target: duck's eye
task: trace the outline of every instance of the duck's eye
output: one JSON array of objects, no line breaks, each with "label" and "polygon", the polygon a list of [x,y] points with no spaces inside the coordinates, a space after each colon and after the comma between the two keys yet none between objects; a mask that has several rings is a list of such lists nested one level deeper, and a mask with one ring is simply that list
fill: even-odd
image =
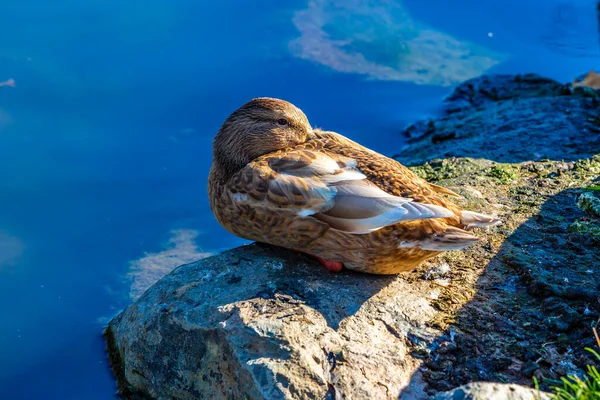
[{"label": "duck's eye", "polygon": [[288,123],[288,121],[284,118],[279,119],[277,122],[279,125],[287,125]]}]

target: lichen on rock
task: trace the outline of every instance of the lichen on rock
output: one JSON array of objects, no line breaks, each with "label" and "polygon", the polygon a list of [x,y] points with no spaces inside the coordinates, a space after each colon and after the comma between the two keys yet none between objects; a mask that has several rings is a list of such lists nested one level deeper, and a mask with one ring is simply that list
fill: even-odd
[{"label": "lichen on rock", "polygon": [[493,166],[488,174],[492,177],[496,178],[500,183],[505,184],[509,184],[517,180],[518,176],[517,169],[513,167],[509,164],[498,164]]},{"label": "lichen on rock", "polygon": [[591,193],[582,193],[579,197],[577,204],[580,209],[586,213],[594,217],[600,217],[600,198],[596,197]]},{"label": "lichen on rock", "polygon": [[580,234],[586,236],[588,236],[591,240],[596,241],[600,240],[600,223],[593,221],[583,220],[579,220],[572,223],[569,227],[569,232],[574,233]]}]

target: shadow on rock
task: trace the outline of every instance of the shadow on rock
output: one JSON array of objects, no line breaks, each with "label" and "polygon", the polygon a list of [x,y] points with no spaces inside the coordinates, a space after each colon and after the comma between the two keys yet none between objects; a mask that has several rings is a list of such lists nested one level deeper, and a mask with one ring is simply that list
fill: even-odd
[{"label": "shadow on rock", "polygon": [[426,380],[430,394],[476,380],[530,384],[535,375],[545,388],[570,373],[584,377],[585,366],[594,362],[583,347],[595,345],[590,324],[598,318],[600,283],[600,215],[577,205],[579,198],[600,174],[600,130],[599,99],[597,91],[572,87],[532,74],[519,76],[484,76],[461,84],[446,101],[446,113],[441,119],[416,123],[404,132],[410,144],[397,158],[408,165],[423,164],[412,168],[421,176],[435,183],[453,188],[465,197],[463,204],[466,209],[489,209],[491,205],[504,221],[504,225],[489,232],[487,245],[468,250],[459,260],[455,254],[444,255],[432,263],[447,262],[452,268],[451,283],[433,304],[441,313],[432,326],[446,331],[430,346],[422,367],[414,376],[415,381]]},{"label": "shadow on rock", "polygon": [[[423,363],[413,378],[417,382],[426,382],[429,396],[474,381],[512,382],[530,386],[535,376],[544,391],[557,384],[561,386],[560,378],[570,374],[584,378],[587,365],[600,365],[584,347],[596,347],[591,327],[600,314],[600,215],[590,215],[576,205],[582,193],[591,193],[580,189],[566,189],[546,198],[547,187],[527,187],[524,180],[523,185],[511,188],[509,194],[513,208],[506,218],[506,226],[490,234],[488,243],[463,255],[476,259],[470,268],[464,264],[446,278],[453,280],[433,305],[441,312],[433,327],[445,330],[429,347],[425,355],[421,349],[413,355],[422,359]],[[558,186],[568,186],[569,179],[564,176],[557,181]],[[482,269],[476,262],[489,256],[489,262]],[[529,209],[534,210],[540,210],[523,221]],[[507,234],[503,243],[498,237]],[[495,252],[495,243],[502,243]]]}]

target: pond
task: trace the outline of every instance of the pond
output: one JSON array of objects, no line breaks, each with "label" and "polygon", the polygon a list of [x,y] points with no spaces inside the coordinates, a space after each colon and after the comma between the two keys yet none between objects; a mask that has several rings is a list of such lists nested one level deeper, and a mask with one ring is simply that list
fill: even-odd
[{"label": "pond", "polygon": [[212,138],[229,113],[254,96],[284,97],[304,110],[313,125],[340,132],[384,154],[392,155],[402,147],[401,130],[410,122],[439,112],[440,102],[456,83],[483,73],[535,72],[565,82],[597,66],[600,50],[596,4],[588,0],[463,0],[458,3],[438,0],[292,0],[288,1],[94,0],[4,0],[0,32],[0,90],[0,304],[4,305],[0,325],[0,399],[112,399],[117,389],[105,354],[102,331],[107,321],[160,276],[175,266],[245,243],[222,230],[210,212],[206,192]]}]

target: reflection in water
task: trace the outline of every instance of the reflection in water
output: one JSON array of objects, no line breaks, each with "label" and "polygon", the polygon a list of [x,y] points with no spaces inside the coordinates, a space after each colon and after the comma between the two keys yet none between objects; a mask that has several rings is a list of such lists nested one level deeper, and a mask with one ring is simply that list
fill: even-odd
[{"label": "reflection in water", "polygon": [[599,37],[600,39],[600,1],[598,1],[596,8],[596,12],[597,26]]},{"label": "reflection in water", "polygon": [[290,48],[296,56],[325,65],[337,71],[364,74],[374,79],[407,81],[415,83],[448,86],[476,76],[499,63],[504,56],[468,42],[462,42],[448,35],[426,26],[412,18],[405,9],[401,1],[393,1],[382,3],[372,0],[333,1],[328,0],[317,0],[309,3],[308,8],[296,13],[293,22],[302,35],[290,43]]},{"label": "reflection in water", "polygon": [[0,108],[0,131],[4,130],[7,126],[13,122],[12,118],[8,112],[1,107]]},{"label": "reflection in water", "polygon": [[158,253],[150,253],[139,259],[131,262],[131,271],[128,276],[133,279],[130,289],[130,297],[134,300],[143,294],[143,292],[165,275],[172,271],[175,267],[193,262],[211,255],[210,253],[200,252],[195,242],[195,238],[198,236],[199,232],[195,230],[180,229],[171,231],[169,241],[166,249]]},{"label": "reflection in water", "polygon": [[23,253],[25,247],[22,241],[15,237],[8,234],[7,232],[0,230],[0,268],[10,265]]},{"label": "reflection in water", "polygon": [[16,85],[15,80],[11,78],[12,79],[5,80],[7,81],[0,82],[0,87],[6,86],[7,87],[16,87]]},{"label": "reflection in water", "polygon": [[571,2],[558,3],[558,4],[550,10],[550,15],[547,16],[549,22],[545,31],[541,37],[541,39],[550,50],[558,54],[583,58],[592,57],[597,57],[597,38],[582,33],[594,30],[591,25],[596,23],[592,10],[588,2],[583,2],[579,4]]}]

